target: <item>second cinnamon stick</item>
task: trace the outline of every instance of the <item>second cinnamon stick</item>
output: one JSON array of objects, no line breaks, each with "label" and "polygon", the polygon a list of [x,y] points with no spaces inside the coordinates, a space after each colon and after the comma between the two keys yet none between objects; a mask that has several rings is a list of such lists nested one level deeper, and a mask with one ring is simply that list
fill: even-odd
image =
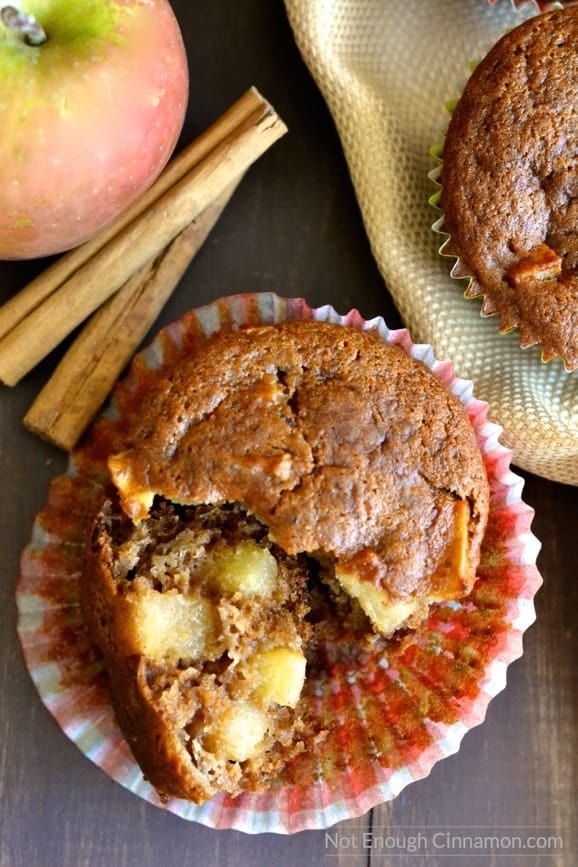
[{"label": "second cinnamon stick", "polygon": [[95,313],[60,362],[51,378],[37,397],[24,418],[25,427],[64,450],[72,450],[102,405],[118,377],[138,347],[222,212],[233,191],[235,184],[175,238],[161,256],[145,265],[111,298]]}]

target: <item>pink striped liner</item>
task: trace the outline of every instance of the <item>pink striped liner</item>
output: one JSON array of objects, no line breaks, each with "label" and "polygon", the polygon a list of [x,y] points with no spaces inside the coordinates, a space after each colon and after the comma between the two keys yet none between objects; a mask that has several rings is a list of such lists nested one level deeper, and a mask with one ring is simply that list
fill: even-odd
[{"label": "pink striped liner", "polygon": [[[104,477],[102,467],[91,465],[84,446],[72,456],[67,473],[52,481],[46,506],[37,517],[29,544],[23,552],[17,594],[19,617],[18,629],[27,665],[42,700],[65,733],[87,757],[128,790],[156,806],[212,828],[236,829],[249,833],[273,832],[283,834],[328,827],[339,821],[358,817],[373,807],[397,796],[407,785],[427,776],[436,762],[456,752],[466,731],[482,722],[491,699],[505,687],[507,666],[522,654],[523,634],[535,619],[533,599],[542,581],[535,564],[540,545],[530,530],[534,511],[522,501],[523,480],[509,469],[511,454],[499,441],[501,429],[488,420],[488,405],[474,397],[472,383],[456,377],[452,362],[436,360],[431,346],[413,343],[406,329],[390,330],[381,317],[366,321],[356,309],[340,316],[331,305],[311,309],[303,299],[266,293],[229,296],[190,313],[164,330],[140,356],[101,417],[104,434],[122,420],[118,397],[134,388],[140,370],[154,371],[168,354],[184,353],[192,332],[209,335],[225,324],[242,325],[300,319],[329,321],[362,330],[375,329],[385,342],[399,344],[407,353],[424,363],[465,405],[484,457],[491,485],[491,518],[494,536],[487,554],[487,568],[467,602],[434,610],[424,630],[407,650],[356,662],[354,669],[336,668],[333,680],[309,684],[312,705],[322,713],[334,713],[347,761],[343,769],[319,766],[317,777],[306,786],[284,785],[233,799],[223,794],[200,806],[177,799],[163,805],[138,768],[118,728],[108,700],[106,680],[87,640],[78,604],[78,578],[82,562],[83,528],[80,517],[98,494]],[[454,676],[456,647],[483,654],[483,671],[458,682]],[[390,737],[387,749],[370,737],[365,741],[366,713],[377,710]],[[495,634],[487,647],[476,628],[478,615],[494,617]],[[452,721],[435,720],[436,697],[452,708]],[[430,716],[418,715],[415,695],[429,697]]]}]

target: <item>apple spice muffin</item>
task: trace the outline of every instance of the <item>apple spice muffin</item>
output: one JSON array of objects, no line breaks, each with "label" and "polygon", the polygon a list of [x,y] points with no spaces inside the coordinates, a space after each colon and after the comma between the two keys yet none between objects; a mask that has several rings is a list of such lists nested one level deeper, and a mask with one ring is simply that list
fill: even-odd
[{"label": "apple spice muffin", "polygon": [[483,296],[482,314],[500,314],[502,332],[518,328],[522,347],[540,344],[545,362],[560,355],[569,371],[578,367],[578,236],[576,231],[578,203],[578,7],[574,6],[533,17],[506,34],[474,70],[453,113],[442,150],[440,207],[443,213],[442,230],[450,236],[442,251],[459,259],[453,275],[472,277],[466,297]]},{"label": "apple spice muffin", "polygon": [[[187,360],[162,372],[129,436],[126,449],[108,459],[115,494],[97,521],[83,580],[83,606],[92,634],[106,659],[117,717],[145,774],[160,793],[201,801],[220,791],[254,790],[281,776],[292,757],[323,737],[302,691],[308,646],[328,634],[387,636],[422,622],[433,602],[464,597],[474,585],[489,505],[488,484],[480,450],[463,406],[425,366],[375,334],[328,323],[301,321],[219,333]],[[330,621],[319,625],[319,587],[325,587]]]}]

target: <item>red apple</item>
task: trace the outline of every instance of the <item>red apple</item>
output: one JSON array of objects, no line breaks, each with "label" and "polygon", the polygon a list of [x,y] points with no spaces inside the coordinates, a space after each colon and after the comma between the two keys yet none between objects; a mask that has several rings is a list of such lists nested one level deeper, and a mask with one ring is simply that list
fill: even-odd
[{"label": "red apple", "polygon": [[[64,251],[80,244],[124,210],[158,175],[172,154],[183,125],[188,96],[188,70],[184,45],[177,21],[168,0],[22,0],[9,6],[0,4],[0,69],[0,259],[35,258]],[[38,31],[41,44],[29,45]],[[31,37],[21,31],[32,30]]]}]

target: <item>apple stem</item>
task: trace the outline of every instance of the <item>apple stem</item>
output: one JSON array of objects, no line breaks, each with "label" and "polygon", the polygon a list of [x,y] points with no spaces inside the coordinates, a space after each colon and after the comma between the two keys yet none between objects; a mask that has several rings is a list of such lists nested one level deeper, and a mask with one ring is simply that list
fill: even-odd
[{"label": "apple stem", "polygon": [[5,27],[16,31],[23,36],[25,42],[32,46],[38,46],[47,41],[47,35],[34,16],[22,12],[14,6],[2,6],[0,9],[0,18]]}]

